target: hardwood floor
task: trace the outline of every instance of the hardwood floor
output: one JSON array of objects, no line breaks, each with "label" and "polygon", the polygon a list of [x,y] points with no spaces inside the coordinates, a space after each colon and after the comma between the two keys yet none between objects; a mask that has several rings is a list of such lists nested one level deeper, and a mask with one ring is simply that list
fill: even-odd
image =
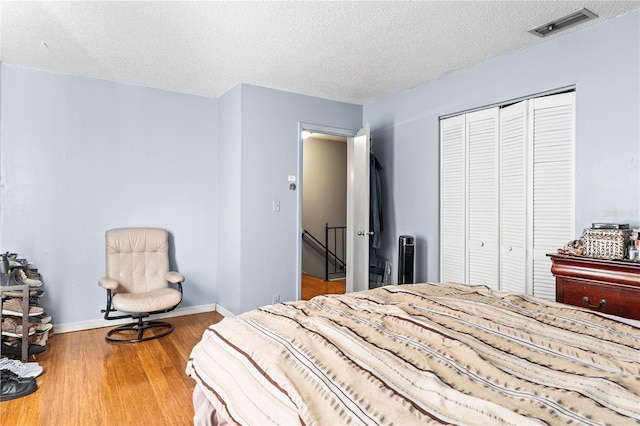
[{"label": "hardwood floor", "polygon": [[222,316],[214,311],[200,314],[169,318],[166,320],[174,325],[174,332],[160,339],[134,344],[109,344],[104,337],[106,328],[52,335],[48,341],[46,352],[35,357],[45,372],[37,378],[38,390],[30,395],[9,401],[0,402],[0,425],[7,426],[52,425],[58,426],[129,425],[193,425],[192,394],[195,382],[185,374],[186,363],[192,348],[200,339],[204,330],[210,325],[221,320]]},{"label": "hardwood floor", "polygon": [[[35,360],[44,368],[44,373],[37,378],[38,390],[30,395],[13,400],[0,402],[0,426],[29,426],[33,425],[76,426],[193,425],[192,393],[196,383],[185,374],[185,367],[192,348],[200,339],[204,330],[210,325],[224,318],[216,311],[199,314],[175,317],[166,320],[174,325],[174,332],[160,339],[134,344],[120,344],[108,343],[104,337],[108,328],[102,328],[54,335],[49,338],[46,352],[36,356]],[[345,280],[328,282],[304,274],[302,281],[302,299],[307,300],[319,294],[345,293]]]},{"label": "hardwood floor", "polygon": [[302,300],[309,300],[316,295],[327,294],[345,294],[346,280],[328,281],[308,275],[302,274],[301,296]]}]

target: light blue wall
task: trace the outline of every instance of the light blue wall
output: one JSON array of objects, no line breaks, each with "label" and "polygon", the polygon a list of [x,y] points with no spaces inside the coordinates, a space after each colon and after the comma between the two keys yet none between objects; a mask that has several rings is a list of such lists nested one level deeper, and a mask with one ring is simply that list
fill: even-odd
[{"label": "light blue wall", "polygon": [[2,63],[1,68],[1,198],[0,249],[16,252],[30,260],[43,274],[46,293],[41,303],[54,318],[55,325],[99,319],[106,302],[106,292],[97,285],[98,278],[104,275],[104,233],[109,227],[156,226],[167,228],[173,237],[175,253],[173,266],[187,277],[183,307],[214,303],[217,254],[217,100],[91,79],[61,75],[12,66]]},{"label": "light blue wall", "polygon": [[225,309],[238,313],[241,305],[241,285],[243,273],[241,260],[242,210],[241,196],[242,188],[242,159],[241,155],[242,143],[241,125],[242,121],[242,86],[237,86],[222,96],[219,100],[219,129],[218,136],[220,153],[217,164],[219,176],[219,203],[222,207],[219,211],[219,239],[213,243],[218,244],[218,267],[216,272],[212,270],[212,274],[217,274],[217,282],[223,284],[218,287],[218,302],[223,301],[222,305]]},{"label": "light blue wall", "polygon": [[[397,266],[397,237],[403,234],[416,235],[416,281],[439,281],[439,159],[438,124],[440,116],[480,107],[575,84],[577,94],[576,119],[576,237],[593,222],[620,222],[640,226],[640,33],[640,10],[480,65],[434,82],[375,102],[364,107],[364,122],[371,122],[375,151],[386,169],[382,172],[385,206],[384,254]],[[398,278],[394,268],[393,281]]]},{"label": "light blue wall", "polygon": [[[372,124],[374,150],[383,165],[384,210],[383,254],[396,264],[397,236],[408,234],[417,236],[417,281],[439,279],[439,173],[438,120],[440,116],[570,85],[577,87],[576,154],[576,235],[593,221],[623,221],[640,227],[640,102],[639,11],[478,66],[363,107],[247,85],[238,86],[217,100],[91,79],[54,74],[0,64],[0,166],[2,193],[0,212],[0,249],[15,251],[26,256],[43,272],[47,294],[42,302],[59,324],[98,319],[106,298],[97,284],[104,271],[104,230],[121,226],[165,226],[174,236],[176,268],[187,276],[184,307],[218,303],[235,314],[269,303],[275,293],[283,300],[295,300],[299,278],[298,191],[289,191],[288,175],[299,177],[301,156],[298,131],[299,122],[356,130],[366,121]],[[272,213],[272,200],[280,200],[281,212]]]},{"label": "light blue wall", "polygon": [[[282,301],[296,299],[299,279],[298,253],[301,236],[298,232],[298,191],[289,190],[288,176],[296,176],[297,182],[301,158],[298,128],[300,122],[312,123],[357,131],[362,125],[362,106],[343,103],[243,84],[240,88],[241,94],[241,144],[238,157],[237,152],[223,160],[230,162],[226,166],[240,171],[240,200],[233,194],[220,192],[220,210],[230,208],[240,212],[240,231],[228,237],[240,239],[240,270],[224,273],[227,278],[220,281],[218,303],[233,313],[238,313],[260,306],[272,303],[272,295],[279,295]],[[229,225],[237,227],[237,219],[230,216],[219,224],[221,230]],[[280,201],[280,212],[272,212],[272,204],[274,200]],[[221,238],[219,242],[221,254],[228,242]],[[222,260],[220,266],[221,270],[230,270]],[[223,187],[228,182],[221,177],[220,183]],[[238,108],[235,101],[231,108]],[[227,107],[221,103],[221,109]]]},{"label": "light blue wall", "polygon": [[[236,314],[269,303],[276,293],[284,300],[296,299],[298,280],[298,227],[297,191],[289,191],[288,175],[297,176],[300,158],[298,127],[300,121],[356,130],[360,127],[363,107],[245,85],[233,89],[217,100],[98,80],[50,73],[1,64],[1,112],[2,135],[0,141],[2,196],[0,232],[0,248],[26,256],[43,274],[47,293],[41,303],[60,325],[100,319],[106,293],[97,286],[97,279],[104,274],[104,231],[112,227],[157,226],[168,228],[174,238],[176,268],[187,277],[183,308],[216,303]],[[281,201],[281,212],[273,213],[271,203],[276,199]]]}]

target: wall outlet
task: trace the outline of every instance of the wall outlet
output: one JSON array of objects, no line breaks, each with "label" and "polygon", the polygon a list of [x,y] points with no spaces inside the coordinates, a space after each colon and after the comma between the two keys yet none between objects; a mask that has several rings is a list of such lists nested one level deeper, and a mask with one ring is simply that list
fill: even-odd
[{"label": "wall outlet", "polygon": [[273,295],[272,298],[272,304],[275,304],[280,303],[280,295]]}]

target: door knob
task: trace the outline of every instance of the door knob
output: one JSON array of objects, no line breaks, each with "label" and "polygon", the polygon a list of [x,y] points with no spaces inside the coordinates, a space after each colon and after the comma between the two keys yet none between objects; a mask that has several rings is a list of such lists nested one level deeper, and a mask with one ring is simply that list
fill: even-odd
[{"label": "door knob", "polygon": [[362,236],[367,235],[372,236],[374,235],[374,231],[367,232],[363,231],[358,231],[357,235]]}]

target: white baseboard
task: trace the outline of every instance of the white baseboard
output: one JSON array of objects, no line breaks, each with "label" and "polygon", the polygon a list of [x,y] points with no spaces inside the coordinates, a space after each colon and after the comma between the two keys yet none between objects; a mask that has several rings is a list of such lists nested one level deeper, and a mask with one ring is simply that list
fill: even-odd
[{"label": "white baseboard", "polygon": [[222,307],[221,305],[216,305],[216,306],[215,310],[223,316],[232,318],[236,315]]},{"label": "white baseboard", "polygon": [[[62,324],[54,324],[54,333],[64,333],[106,327],[111,327],[132,322],[132,319],[110,320],[101,319]],[[210,304],[206,305],[202,305],[182,308],[178,308],[168,313],[153,315],[153,319],[167,318],[216,311],[220,312],[224,316],[233,315],[218,305],[214,304]]]}]

